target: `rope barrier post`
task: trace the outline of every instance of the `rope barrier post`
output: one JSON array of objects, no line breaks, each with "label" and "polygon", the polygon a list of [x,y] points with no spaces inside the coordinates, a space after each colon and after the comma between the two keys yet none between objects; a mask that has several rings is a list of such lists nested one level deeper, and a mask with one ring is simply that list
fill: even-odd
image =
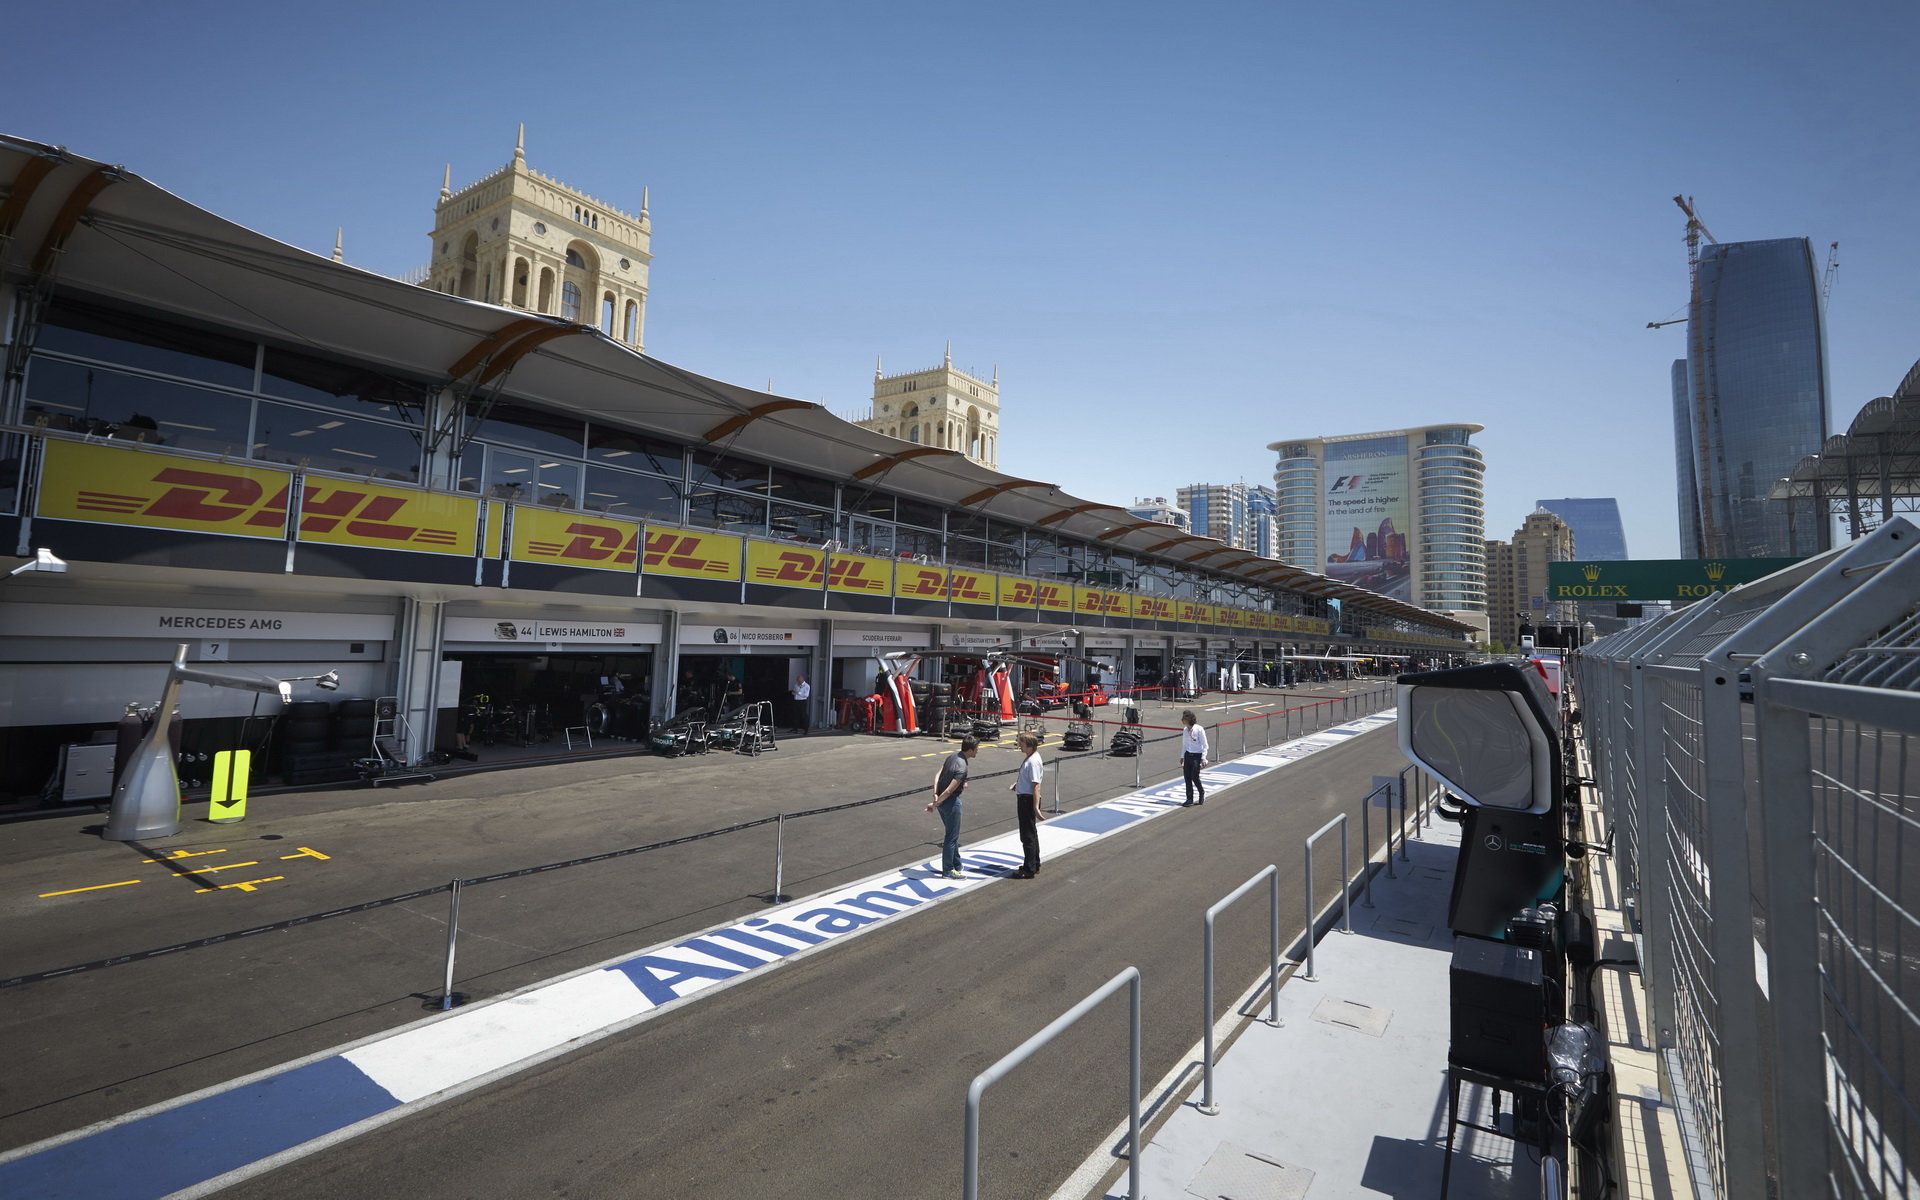
[{"label": "rope barrier post", "polygon": [[467,1000],[466,995],[453,992],[456,948],[462,880],[454,877],[450,884],[450,901],[443,990],[442,995],[429,1003],[429,1007],[437,1007],[439,1011],[448,1011]]},{"label": "rope barrier post", "polygon": [[769,897],[769,903],[784,903],[792,898],[783,891],[784,875],[784,843],[783,836],[785,813],[779,813],[775,817],[776,837],[775,860],[775,877],[773,890]]},{"label": "rope barrier post", "polygon": [[1342,932],[1348,934],[1354,933],[1351,921],[1351,901],[1348,828],[1346,822],[1342,819],[1340,827],[1342,866],[1341,883],[1341,893],[1343,916]]},{"label": "rope barrier post", "polygon": [[1246,730],[1247,720],[1243,717],[1238,723],[1241,730],[1241,753],[1244,757],[1247,752],[1247,737]]}]

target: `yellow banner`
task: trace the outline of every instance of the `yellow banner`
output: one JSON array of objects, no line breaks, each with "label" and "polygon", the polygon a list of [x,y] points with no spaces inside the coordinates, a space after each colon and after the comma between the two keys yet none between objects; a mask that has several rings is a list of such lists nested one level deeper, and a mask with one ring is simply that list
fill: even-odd
[{"label": "yellow banner", "polygon": [[1036,606],[1035,583],[1030,579],[1008,576],[998,576],[997,581],[998,605],[1005,607],[1027,608]]},{"label": "yellow banner", "polygon": [[514,507],[513,526],[513,558],[518,561],[615,571],[634,572],[641,526],[635,522],[524,505]]},{"label": "yellow banner", "polygon": [[823,550],[750,540],[746,544],[746,578],[748,583],[817,590],[822,588],[822,564],[825,554]]},{"label": "yellow banner", "polygon": [[897,563],[894,572],[894,593],[897,597],[922,600],[944,601],[947,597],[947,568]]},{"label": "yellow banner", "polygon": [[1051,611],[1072,612],[1072,588],[1069,584],[1036,581],[1034,589],[1035,603],[1038,608]]},{"label": "yellow banner", "polygon": [[1148,596],[1134,596],[1134,617],[1139,620],[1172,621],[1176,619],[1175,603],[1170,597]]},{"label": "yellow banner", "polygon": [[888,596],[892,593],[894,564],[891,560],[870,556],[836,553],[831,556],[828,567],[829,589],[836,592],[877,596]]},{"label": "yellow banner", "polygon": [[132,526],[276,539],[285,537],[287,503],[292,477],[290,472],[217,463],[156,452],[47,439],[35,512],[42,517]]},{"label": "yellow banner", "polygon": [[308,476],[302,497],[299,540],[303,542],[421,551],[468,556],[476,554],[477,498],[420,491],[370,483]]},{"label": "yellow banner", "polygon": [[952,602],[988,606],[996,605],[997,597],[996,576],[985,571],[962,568],[949,568],[949,594]]},{"label": "yellow banner", "polygon": [[1228,606],[1222,606],[1217,609],[1219,623],[1230,628],[1247,628],[1247,614],[1240,609]]},{"label": "yellow banner", "polygon": [[1080,614],[1127,618],[1132,616],[1132,607],[1126,594],[1106,590],[1075,587],[1073,591],[1074,605],[1073,611]]},{"label": "yellow banner", "polygon": [[643,530],[644,544],[643,571],[648,574],[715,580],[738,581],[741,576],[743,560],[742,539],[736,536],[647,526]]},{"label": "yellow banner", "polygon": [[1176,621],[1184,625],[1193,625],[1203,623],[1204,606],[1189,600],[1175,600]]}]

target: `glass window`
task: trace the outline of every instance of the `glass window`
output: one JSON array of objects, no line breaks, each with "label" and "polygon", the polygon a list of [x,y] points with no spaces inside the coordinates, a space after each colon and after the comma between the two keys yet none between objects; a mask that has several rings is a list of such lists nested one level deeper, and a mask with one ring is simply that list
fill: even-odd
[{"label": "glass window", "polygon": [[39,350],[90,358],[135,368],[243,389],[253,388],[256,347],[254,342],[65,299],[51,304],[36,343]]},{"label": "glass window", "polygon": [[88,434],[217,453],[236,453],[247,445],[252,401],[243,397],[36,356],[30,366],[22,423]]},{"label": "glass window", "polygon": [[474,435],[480,441],[502,443],[574,457],[581,456],[585,435],[585,424],[578,420],[516,404],[497,402],[477,425]]},{"label": "glass window", "polygon": [[363,415],[419,424],[427,390],[424,385],[401,381],[369,370],[269,347],[265,352],[261,390],[268,394]]},{"label": "glass window", "polygon": [[[566,319],[577,322],[580,318],[582,302],[582,291],[576,282],[566,281],[562,287],[561,315]],[[574,257],[573,252],[569,250],[569,258]]]},{"label": "glass window", "polygon": [[557,507],[576,507],[579,493],[579,465],[490,447],[488,452],[485,494],[492,498],[520,503],[549,505]]},{"label": "glass window", "polygon": [[829,540],[832,518],[830,513],[818,509],[802,508],[776,502],[771,505],[769,521],[770,531],[774,536],[809,543],[821,543]]},{"label": "glass window", "polygon": [[627,471],[591,465],[586,468],[587,486],[581,507],[631,519],[650,519],[680,522],[683,518],[679,486],[673,481]]},{"label": "glass window", "polygon": [[0,434],[0,513],[13,513],[17,507],[25,439],[21,434]]},{"label": "glass window", "polygon": [[420,477],[421,449],[416,431],[294,406],[263,402],[259,403],[251,458],[345,473],[416,482]]},{"label": "glass window", "polygon": [[854,513],[867,517],[891,522],[895,516],[895,507],[894,498],[890,495],[877,492],[855,493],[850,490],[843,500],[843,511]]},{"label": "glass window", "polygon": [[775,467],[771,469],[769,491],[773,497],[793,503],[831,509],[835,502],[835,485],[828,480]]},{"label": "glass window", "polygon": [[989,565],[989,550],[988,543],[968,538],[949,537],[947,545],[947,560],[956,565],[985,567]]},{"label": "glass window", "polygon": [[692,493],[689,498],[688,519],[690,523],[710,525],[735,533],[756,534],[765,532],[767,521],[767,502],[762,499],[738,494],[715,491]]},{"label": "glass window", "polygon": [[631,469],[651,472],[679,480],[683,473],[683,449],[677,444],[596,424],[589,426],[587,433],[587,456]]},{"label": "glass window", "polygon": [[764,465],[707,451],[693,450],[689,456],[691,466],[690,483],[697,487],[701,485],[728,488],[741,491],[765,492],[768,486],[768,468]]},{"label": "glass window", "polygon": [[947,529],[950,534],[987,540],[992,537],[993,533],[987,518],[975,511],[955,509],[947,513]]},{"label": "glass window", "polygon": [[841,539],[849,550],[858,553],[890,557],[894,551],[894,531],[892,525],[856,518],[843,518],[847,534]]},{"label": "glass window", "polygon": [[903,526],[895,530],[895,554],[901,557],[923,557],[929,559],[938,559],[941,553],[940,534]]},{"label": "glass window", "polygon": [[944,512],[938,505],[902,498],[896,498],[897,510],[896,520],[901,523],[938,531],[943,529]]}]

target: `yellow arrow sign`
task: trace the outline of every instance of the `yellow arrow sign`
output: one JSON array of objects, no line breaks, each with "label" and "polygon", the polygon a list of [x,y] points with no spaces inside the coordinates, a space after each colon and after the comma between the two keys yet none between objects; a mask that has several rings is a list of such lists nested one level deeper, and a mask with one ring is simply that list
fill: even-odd
[{"label": "yellow arrow sign", "polygon": [[244,819],[250,773],[251,750],[221,751],[215,754],[209,820],[214,823],[233,823]]}]

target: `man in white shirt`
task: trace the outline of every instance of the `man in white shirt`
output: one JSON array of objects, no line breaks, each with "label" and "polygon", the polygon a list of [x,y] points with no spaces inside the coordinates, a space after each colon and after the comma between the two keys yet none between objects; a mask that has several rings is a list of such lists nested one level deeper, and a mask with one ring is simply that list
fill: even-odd
[{"label": "man in white shirt", "polygon": [[1020,841],[1024,856],[1024,866],[1012,877],[1028,879],[1036,877],[1040,868],[1037,823],[1045,817],[1040,811],[1044,781],[1044,765],[1039,753],[1039,738],[1031,733],[1018,734],[1017,743],[1023,757],[1015,783],[1008,786],[1016,794],[1016,811]]},{"label": "man in white shirt", "polygon": [[1209,752],[1209,744],[1205,728],[1199,724],[1193,710],[1184,710],[1180,716],[1183,724],[1182,741],[1182,763],[1186,789],[1186,799],[1182,806],[1204,805],[1205,788],[1200,772]]},{"label": "man in white shirt", "polygon": [[807,679],[803,673],[791,688],[793,700],[791,719],[792,731],[803,735],[810,733],[810,703],[811,689]]}]

